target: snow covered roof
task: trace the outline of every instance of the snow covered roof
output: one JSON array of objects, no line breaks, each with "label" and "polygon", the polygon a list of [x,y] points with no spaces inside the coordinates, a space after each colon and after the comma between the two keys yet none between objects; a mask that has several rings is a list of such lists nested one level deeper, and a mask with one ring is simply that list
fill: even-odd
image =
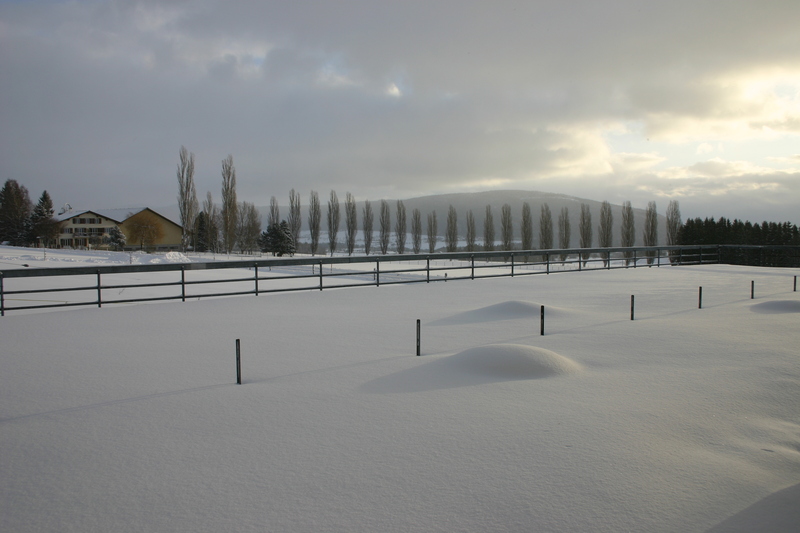
[{"label": "snow covered roof", "polygon": [[109,219],[117,223],[121,223],[132,216],[145,210],[149,210],[157,214],[175,224],[180,226],[181,225],[153,208],[143,207],[132,207],[128,208],[100,209],[83,210],[79,209],[70,211],[60,214],[55,217],[59,222],[90,213]]}]

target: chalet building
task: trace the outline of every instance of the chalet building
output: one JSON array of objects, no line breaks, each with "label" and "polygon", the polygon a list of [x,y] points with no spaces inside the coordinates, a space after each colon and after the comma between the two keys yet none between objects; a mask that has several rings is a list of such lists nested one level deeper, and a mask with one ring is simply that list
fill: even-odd
[{"label": "chalet building", "polygon": [[135,249],[142,248],[162,250],[179,249],[181,245],[183,227],[148,207],[140,208],[100,210],[72,210],[59,214],[56,218],[60,224],[58,240],[59,246],[63,248],[80,248],[107,249],[109,233],[113,227],[118,227],[126,237],[126,249]]}]

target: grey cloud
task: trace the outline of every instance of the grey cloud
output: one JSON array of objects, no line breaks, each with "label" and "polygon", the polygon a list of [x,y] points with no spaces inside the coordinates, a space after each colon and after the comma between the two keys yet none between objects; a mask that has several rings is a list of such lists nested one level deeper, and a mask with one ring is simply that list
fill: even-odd
[{"label": "grey cloud", "polygon": [[[669,129],[678,118],[736,117],[736,108],[714,76],[762,64],[800,66],[798,58],[800,5],[765,2],[698,3],[445,1],[441,2],[165,2],[149,1],[0,6],[0,171],[19,180],[35,193],[46,187],[57,200],[77,204],[75,196],[113,208],[121,194],[140,203],[172,203],[177,150],[182,144],[197,154],[198,190],[219,191],[219,160],[233,153],[242,191],[263,202],[290,189],[350,189],[361,197],[392,192],[398,196],[443,191],[497,177],[512,187],[580,187],[581,179],[599,181],[598,194],[630,185],[629,176],[566,175],[564,170],[596,156],[596,141],[581,134],[605,122],[636,121],[653,131]],[[405,92],[399,99],[386,96],[385,90],[393,82]],[[784,131],[798,131],[790,120],[782,124]]]}]

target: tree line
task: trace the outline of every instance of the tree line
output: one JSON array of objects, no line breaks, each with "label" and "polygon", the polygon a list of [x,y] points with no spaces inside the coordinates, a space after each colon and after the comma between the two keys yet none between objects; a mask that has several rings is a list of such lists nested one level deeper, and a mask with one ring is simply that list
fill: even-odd
[{"label": "tree line", "polygon": [[[445,215],[443,237],[439,230],[439,217],[435,210],[424,214],[416,207],[409,215],[402,199],[393,204],[381,199],[376,205],[366,199],[359,212],[355,198],[348,191],[342,205],[336,192],[330,191],[324,218],[322,202],[317,191],[310,191],[306,220],[301,215],[301,197],[293,188],[289,194],[289,213],[282,219],[277,197],[271,197],[266,231],[262,231],[261,216],[253,203],[237,200],[236,173],[232,154],[221,161],[221,203],[217,206],[210,191],[199,205],[194,180],[194,154],[181,146],[177,168],[178,205],[183,232],[182,249],[227,253],[238,250],[244,253],[259,251],[288,256],[298,251],[303,223],[308,224],[309,239],[302,251],[315,255],[319,253],[324,222],[327,239],[327,251],[333,255],[339,248],[340,225],[344,222],[344,252],[353,255],[360,228],[364,253],[421,253],[425,236],[427,253],[433,253],[441,243],[447,251],[505,251],[534,249],[534,216],[529,202],[522,203],[520,223],[515,226],[512,207],[506,203],[501,207],[496,231],[493,207],[486,204],[480,229],[475,213],[469,209],[465,215],[466,233],[460,239],[457,208],[450,204]],[[797,226],[787,222],[755,224],[738,220],[697,218],[682,223],[678,201],[669,201],[666,213],[666,241],[667,245],[721,244],[800,244]],[[30,201],[28,190],[10,178],[0,190],[0,241],[19,246],[36,244],[55,245],[60,223],[54,218],[53,202],[45,190],[36,205]],[[598,225],[594,226],[589,205],[581,202],[577,223],[580,248],[594,248],[595,230],[598,248],[612,247],[614,219],[611,204],[605,200],[601,205]],[[563,207],[555,218],[546,202],[538,207],[538,249],[571,248],[571,219],[568,207]],[[636,235],[633,206],[629,200],[621,204],[620,247],[634,247]],[[656,246],[658,241],[658,218],[655,202],[649,202],[645,210],[642,241],[645,246]],[[110,245],[125,244],[123,235]],[[655,251],[646,255],[648,261],[653,262]],[[632,252],[624,256],[631,262]]]},{"label": "tree line", "polygon": [[[184,234],[184,247],[204,251],[232,252],[235,247],[247,254],[258,249],[278,255],[292,254],[297,250],[303,221],[301,214],[301,198],[293,188],[289,195],[289,213],[287,219],[281,219],[278,198],[271,196],[267,229],[261,233],[261,218],[254,205],[247,202],[238,203],[236,197],[236,176],[232,155],[222,161],[222,205],[217,207],[209,191],[201,212],[198,208],[193,180],[194,156],[181,146],[177,175],[179,188],[178,200]],[[423,245],[423,229],[427,238],[427,251],[433,254],[439,242],[439,219],[435,210],[426,214],[426,228],[420,209],[413,209],[409,217],[403,201],[398,199],[393,207],[384,199],[373,208],[372,202],[365,200],[360,215],[364,254],[373,253],[373,244],[381,254],[388,254],[393,243],[395,253],[420,253]],[[319,254],[323,221],[327,226],[327,251],[332,255],[339,249],[339,235],[344,211],[344,248],[348,255],[354,254],[359,227],[359,214],[355,198],[348,192],[342,205],[335,190],[330,192],[324,219],[322,202],[317,191],[312,190],[309,195],[307,218],[309,237],[306,251],[312,255]],[[486,206],[483,218],[482,243],[478,244],[478,229],[475,215],[470,209],[466,214],[466,232],[462,247],[459,234],[457,209],[451,204],[446,213],[443,241],[446,251],[513,250],[516,245],[512,208],[505,203],[500,209],[499,238],[495,230],[494,215],[491,204]],[[548,203],[540,205],[538,229],[538,249],[553,249],[557,229],[558,248],[566,249],[571,247],[571,221],[568,207],[562,207],[555,226]],[[600,210],[600,219],[597,229],[599,247],[612,247],[613,221],[611,203],[604,201]],[[529,203],[523,202],[519,230],[521,250],[534,250],[533,214]],[[628,201],[623,203],[620,230],[622,247],[634,247],[636,233],[632,204]],[[581,203],[578,225],[581,248],[592,248],[594,237],[592,214],[588,204]],[[658,238],[658,220],[655,202],[649,202],[645,212],[645,221],[642,237],[645,246],[656,246]],[[678,201],[671,201],[667,211],[667,244],[677,244],[681,222]],[[653,251],[647,256],[650,263],[655,256]]]},{"label": "tree line", "polygon": [[800,245],[800,231],[797,226],[788,222],[778,223],[772,222],[754,223],[737,219],[731,220],[721,216],[717,221],[713,218],[698,219],[687,219],[680,229],[679,236],[679,243],[687,245],[717,244],[752,245]]},{"label": "tree line", "polygon": [[26,246],[40,244],[47,246],[53,246],[59,233],[59,222],[55,219],[52,199],[46,190],[42,192],[35,206],[30,199],[28,189],[13,179],[8,179],[0,190],[0,243],[7,243],[14,246]]}]

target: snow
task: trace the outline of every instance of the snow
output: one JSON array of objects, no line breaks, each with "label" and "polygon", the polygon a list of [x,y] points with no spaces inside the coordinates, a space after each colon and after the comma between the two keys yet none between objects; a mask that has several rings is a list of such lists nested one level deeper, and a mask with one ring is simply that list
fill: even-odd
[{"label": "snow", "polygon": [[[12,531],[788,531],[800,521],[800,365],[797,348],[798,293],[791,291],[795,270],[710,265],[699,267],[662,267],[265,295],[8,315],[0,319],[0,531]],[[236,385],[234,345],[241,338],[243,385]],[[415,357],[416,319],[421,319],[422,356]],[[539,335],[539,306],[546,307],[546,335]],[[2,248],[0,261],[21,262],[8,248]],[[629,320],[630,294],[636,294],[636,321]],[[72,253],[76,265],[101,259]],[[703,286],[703,309],[697,309],[697,287]],[[756,280],[756,299],[750,300],[750,280]]]}]

